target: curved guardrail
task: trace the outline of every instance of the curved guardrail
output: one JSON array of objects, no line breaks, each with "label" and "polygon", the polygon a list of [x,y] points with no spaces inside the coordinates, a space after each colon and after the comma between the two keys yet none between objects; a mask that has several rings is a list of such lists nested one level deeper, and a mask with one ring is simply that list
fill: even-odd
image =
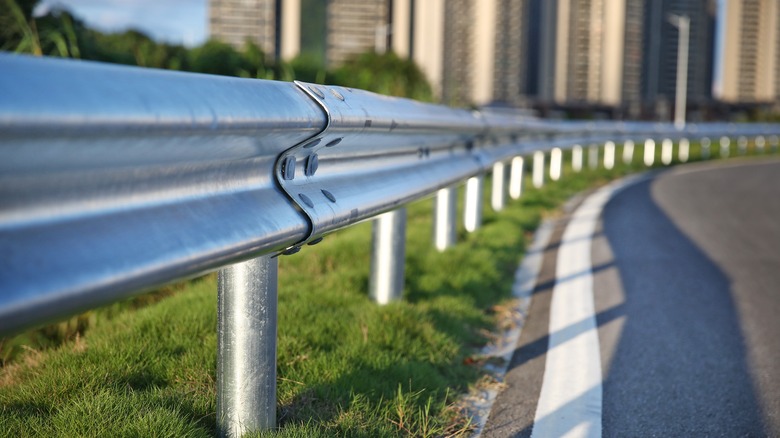
[{"label": "curved guardrail", "polygon": [[[157,285],[223,268],[220,274],[220,356],[218,373],[220,430],[227,436],[275,424],[270,408],[275,392],[275,345],[276,255],[296,253],[303,244],[316,244],[323,235],[383,213],[377,227],[371,291],[379,302],[393,297],[403,280],[403,262],[391,254],[402,252],[403,215],[396,211],[410,201],[437,194],[436,245],[442,250],[453,243],[455,185],[467,179],[467,228],[478,227],[482,176],[492,169],[495,173],[493,206],[500,209],[505,185],[504,164],[512,160],[510,186],[519,184],[524,155],[535,154],[535,175],[544,163],[544,153],[552,150],[551,165],[561,168],[561,148],[572,148],[581,168],[584,145],[610,143],[614,161],[614,142],[644,142],[649,139],[686,141],[696,138],[760,138],[761,144],[776,147],[780,126],[764,124],[691,124],[680,130],[669,124],[633,122],[562,122],[523,117],[507,112],[471,111],[394,98],[342,87],[208,76],[75,61],[0,55],[0,334],[6,334],[134,294]],[[245,372],[262,373],[258,386],[250,389],[238,384]],[[257,302],[241,298],[258,293],[264,298]],[[248,362],[260,371],[246,371]]]}]

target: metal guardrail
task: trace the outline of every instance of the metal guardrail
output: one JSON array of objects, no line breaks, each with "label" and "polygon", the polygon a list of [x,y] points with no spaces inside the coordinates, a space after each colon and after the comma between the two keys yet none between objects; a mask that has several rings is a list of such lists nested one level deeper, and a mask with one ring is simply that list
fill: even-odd
[{"label": "metal guardrail", "polygon": [[[780,125],[759,124],[692,124],[678,130],[671,124],[627,122],[562,122],[523,117],[503,112],[478,112],[427,104],[341,87],[208,76],[75,61],[0,55],[0,334],[10,334],[30,326],[123,298],[158,285],[219,269],[218,427],[225,436],[275,425],[276,255],[296,253],[303,245],[314,245],[326,234],[376,216],[370,295],[379,303],[398,298],[403,281],[403,235],[405,228],[404,204],[436,194],[434,243],[441,251],[454,244],[455,186],[466,179],[466,228],[472,232],[481,222],[483,176],[493,169],[493,209],[502,209],[508,172],[510,197],[520,197],[524,156],[533,155],[533,184],[543,185],[546,154],[549,150],[551,179],[561,176],[562,150],[571,148],[574,170],[584,167],[584,145],[604,145],[605,163],[610,167],[617,160],[615,142],[624,143],[623,158],[644,143],[646,165],[653,164],[656,140],[662,140],[662,159],[671,161],[672,140],[684,146],[686,160],[688,139],[704,139],[708,151],[711,138],[729,145],[736,137],[740,152],[753,136],[756,146],[777,148]],[[599,147],[587,149],[589,165],[598,161]]]}]

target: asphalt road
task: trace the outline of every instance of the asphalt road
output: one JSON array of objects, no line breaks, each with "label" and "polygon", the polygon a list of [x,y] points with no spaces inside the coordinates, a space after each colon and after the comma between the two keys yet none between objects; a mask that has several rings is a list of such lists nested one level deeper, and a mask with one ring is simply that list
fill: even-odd
[{"label": "asphalt road", "polygon": [[[739,161],[734,160],[684,166],[654,175],[615,194],[601,212],[591,242],[590,255],[595,323],[602,379],[599,387],[591,387],[590,400],[600,400],[601,423],[595,434],[614,436],[780,436],[780,160]],[[564,281],[556,278],[558,257],[571,216],[559,219],[547,248],[528,316],[506,377],[506,389],[498,396],[482,433],[484,437],[531,436],[545,373],[551,336],[549,331],[553,290]],[[567,327],[571,332],[564,341],[578,337],[577,327]],[[583,364],[571,363],[574,372]]]}]

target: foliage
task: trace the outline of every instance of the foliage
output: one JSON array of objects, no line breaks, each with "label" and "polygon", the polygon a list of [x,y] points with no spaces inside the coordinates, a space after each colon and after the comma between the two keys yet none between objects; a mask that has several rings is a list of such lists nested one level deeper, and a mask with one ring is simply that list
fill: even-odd
[{"label": "foliage", "polygon": [[1,0],[8,8],[0,8],[0,50],[39,55],[74,58],[155,68],[169,69],[248,78],[271,79],[290,81],[296,79],[308,82],[323,83],[327,82],[394,95],[428,101],[432,100],[432,92],[424,75],[411,61],[403,60],[391,53],[381,55],[371,52],[360,55],[334,71],[328,72],[324,66],[324,38],[318,34],[324,29],[307,29],[304,36],[307,49],[289,63],[271,61],[255,42],[249,40],[239,49],[215,39],[193,48],[156,42],[142,32],[135,30],[107,34],[91,29],[65,9],[54,9],[44,16],[33,18],[32,12],[38,0]]},{"label": "foliage", "polygon": [[425,78],[424,74],[412,61],[403,59],[391,52],[384,54],[378,54],[374,52],[366,52],[349,60],[342,66],[334,71],[332,79],[335,84],[373,91],[382,94],[395,96],[408,97],[423,101],[433,101],[433,93]]}]

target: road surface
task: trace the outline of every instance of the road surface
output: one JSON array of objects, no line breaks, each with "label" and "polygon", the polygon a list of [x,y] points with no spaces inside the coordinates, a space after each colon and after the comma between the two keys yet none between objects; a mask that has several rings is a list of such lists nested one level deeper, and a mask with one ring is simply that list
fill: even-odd
[{"label": "road surface", "polygon": [[482,437],[531,436],[780,436],[780,160],[710,162],[680,167],[630,183],[615,192],[602,191],[584,200],[556,224],[546,251],[528,316],[506,376],[506,389],[498,395],[483,431]]}]

